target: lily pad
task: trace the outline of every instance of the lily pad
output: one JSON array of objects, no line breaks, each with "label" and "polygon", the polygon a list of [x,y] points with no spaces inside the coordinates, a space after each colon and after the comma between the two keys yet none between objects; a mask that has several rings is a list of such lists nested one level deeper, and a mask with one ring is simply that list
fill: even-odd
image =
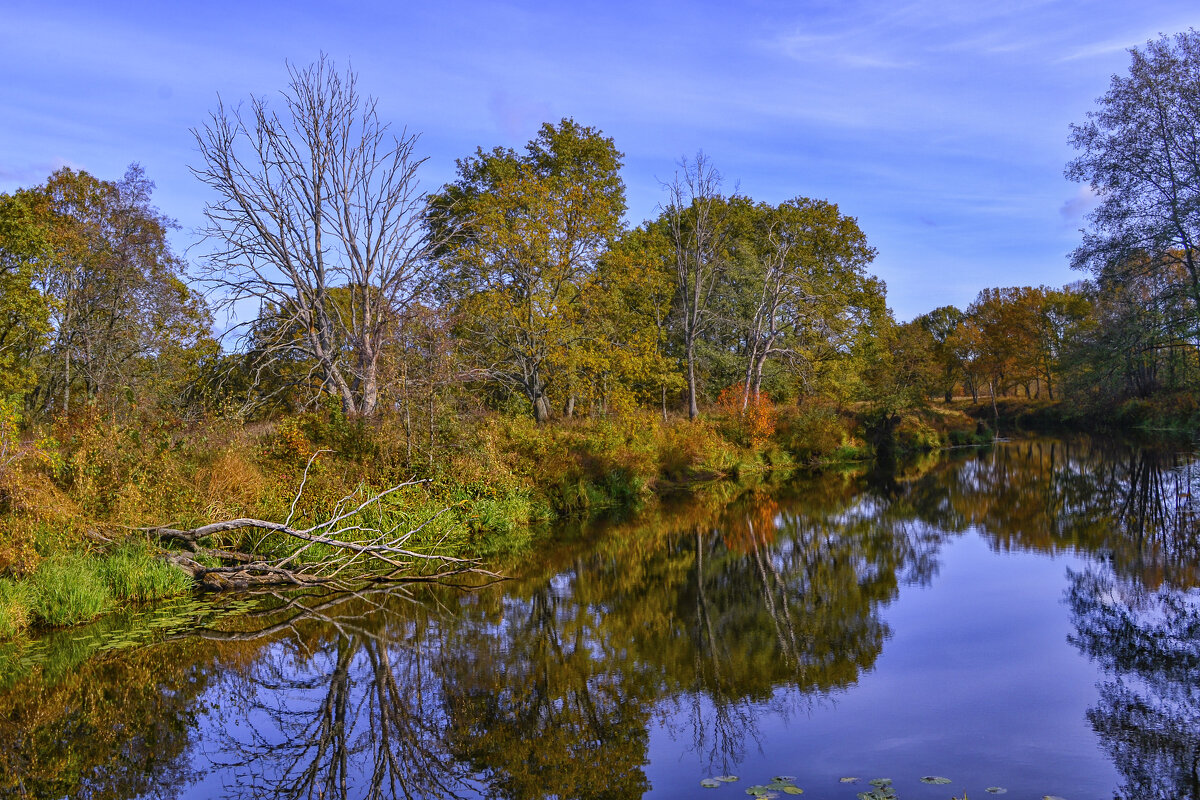
[{"label": "lily pad", "polygon": [[744,792],[748,795],[761,797],[767,795],[770,791],[769,787],[762,785],[754,785],[747,788]]},{"label": "lily pad", "polygon": [[738,781],[740,779],[736,776],[730,775],[722,775],[720,776],[716,776],[714,780],[724,783],[730,783]]},{"label": "lily pad", "polygon": [[797,777],[793,776],[781,775],[783,776],[776,776],[772,778],[772,781],[778,783],[790,783],[795,781]]},{"label": "lily pad", "polygon": [[988,793],[995,794],[1006,794],[1008,789],[1001,787],[994,786],[992,787],[987,787],[986,790]]},{"label": "lily pad", "polygon": [[841,777],[839,780],[840,783],[856,783],[861,779],[853,776],[847,776],[845,777]]},{"label": "lily pad", "polygon": [[1066,800],[1060,796],[1052,795],[1045,795],[1041,800]]},{"label": "lily pad", "polygon": [[940,776],[925,776],[919,779],[923,784],[944,785],[951,783],[951,779]]},{"label": "lily pad", "polygon": [[890,786],[893,781],[889,778],[875,778],[868,781],[872,785],[878,787]]},{"label": "lily pad", "polygon": [[711,778],[705,778],[700,781],[700,785],[705,788],[717,788],[722,784],[718,780]]}]

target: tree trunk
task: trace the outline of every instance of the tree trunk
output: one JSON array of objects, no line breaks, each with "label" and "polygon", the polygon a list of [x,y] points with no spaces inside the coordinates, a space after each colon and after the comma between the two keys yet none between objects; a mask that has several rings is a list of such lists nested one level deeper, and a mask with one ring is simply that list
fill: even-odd
[{"label": "tree trunk", "polygon": [[542,424],[548,422],[551,417],[551,409],[549,401],[544,393],[539,393],[537,397],[533,401],[533,410],[535,419],[538,424]]},{"label": "tree trunk", "polygon": [[689,411],[689,420],[695,421],[699,416],[695,372],[695,365],[694,346],[689,342],[687,353],[687,373],[688,389]]},{"label": "tree trunk", "polygon": [[998,411],[995,394],[995,379],[989,379],[989,391],[993,408],[995,426],[998,431]]}]

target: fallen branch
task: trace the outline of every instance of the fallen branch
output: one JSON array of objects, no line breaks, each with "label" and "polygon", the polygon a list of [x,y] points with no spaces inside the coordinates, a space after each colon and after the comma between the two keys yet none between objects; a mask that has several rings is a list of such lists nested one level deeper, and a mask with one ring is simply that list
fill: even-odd
[{"label": "fallen branch", "polygon": [[[475,560],[434,553],[421,553],[407,546],[411,538],[451,509],[445,507],[413,529],[400,532],[396,526],[386,531],[363,521],[369,509],[384,498],[408,487],[424,484],[426,480],[408,480],[353,504],[357,493],[340,499],[331,518],[303,529],[290,525],[307,482],[309,470],[321,450],[311,456],[285,522],[245,518],[215,522],[187,530],[164,526],[142,529],[166,542],[181,544],[189,554],[168,553],[168,561],[188,573],[200,584],[212,589],[245,588],[279,584],[308,585],[327,584],[347,586],[358,580],[408,580],[429,576],[430,568],[437,579],[468,572],[499,579],[499,575],[482,569]],[[255,529],[264,532],[248,553],[214,546],[204,542],[217,534]],[[269,558],[255,552],[271,534],[296,540],[300,545],[282,557]],[[335,552],[320,558],[307,557],[314,546],[329,548]],[[200,559],[219,562],[216,567],[205,564]]]}]

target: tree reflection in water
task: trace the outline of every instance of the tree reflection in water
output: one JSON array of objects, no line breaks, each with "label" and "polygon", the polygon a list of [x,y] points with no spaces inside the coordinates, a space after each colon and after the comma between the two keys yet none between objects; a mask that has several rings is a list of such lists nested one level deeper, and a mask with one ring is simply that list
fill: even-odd
[{"label": "tree reflection in water", "polygon": [[[289,634],[266,648],[252,670],[229,685],[229,699],[252,724],[227,733],[220,765],[237,776],[235,793],[287,798],[451,795],[487,783],[489,795],[521,800],[538,797],[623,798],[642,795],[649,787],[645,773],[651,720],[665,726],[685,709],[694,748],[716,767],[733,768],[756,739],[764,705],[783,715],[852,683],[875,662],[890,631],[877,614],[905,581],[928,581],[943,534],[869,495],[860,495],[856,483],[834,475],[806,487],[804,507],[753,495],[717,514],[679,515],[674,530],[658,530],[652,546],[623,531],[607,531],[614,548],[584,550],[528,579],[458,599],[441,588],[417,605],[386,593],[310,605],[300,619],[263,626],[266,635]],[[219,635],[246,639],[263,634],[252,631]]]},{"label": "tree reflection in water", "polygon": [[1087,716],[1125,782],[1117,796],[1123,800],[1200,798],[1200,593],[1166,586],[1151,590],[1098,568],[1070,574],[1071,584],[1067,595],[1076,631],[1070,641],[1102,667],[1109,677],[1099,685],[1099,701]]},{"label": "tree reflection in water", "polygon": [[228,698],[247,724],[226,729],[216,765],[236,776],[229,796],[304,799],[427,797],[450,795],[472,785],[471,777],[447,750],[444,733],[448,724],[440,705],[435,666],[442,643],[436,618],[401,587],[391,587],[309,602],[304,597],[290,599],[281,611],[266,615],[271,624],[257,629],[210,635],[227,640],[248,640],[288,630],[292,635],[267,646],[251,671],[228,684]]},{"label": "tree reflection in water", "polygon": [[[942,544],[970,529],[998,548],[1090,554],[1092,566],[1070,576],[1069,603],[1076,629],[1072,641],[1108,673],[1089,718],[1125,779],[1123,798],[1200,797],[1200,601],[1197,597],[1197,529],[1191,460],[1165,452],[1078,441],[1013,442],[950,462],[927,461],[884,476],[828,473],[730,501],[720,490],[634,522],[612,525],[520,565],[521,580],[468,592],[449,587],[367,589],[352,595],[289,595],[232,625],[151,648],[95,659],[56,683],[31,678],[0,698],[0,793],[31,796],[177,796],[197,779],[196,739],[216,735],[202,746],[231,797],[335,798],[434,797],[480,794],[517,800],[545,797],[629,798],[645,793],[652,731],[663,730],[692,749],[715,772],[734,772],[758,741],[763,718],[794,715],[855,684],[879,657],[891,632],[881,613],[906,584],[928,584],[936,574]],[[196,707],[215,699],[217,709],[198,726]]]}]

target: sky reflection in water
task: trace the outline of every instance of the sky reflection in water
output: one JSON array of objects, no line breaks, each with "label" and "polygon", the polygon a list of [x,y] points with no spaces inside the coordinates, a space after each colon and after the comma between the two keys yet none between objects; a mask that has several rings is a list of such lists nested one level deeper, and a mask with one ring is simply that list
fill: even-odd
[{"label": "sky reflection in water", "polygon": [[[9,691],[0,697],[0,795],[110,797],[365,797],[474,795],[510,798],[744,797],[745,788],[784,773],[815,798],[852,798],[869,786],[838,783],[841,776],[892,777],[899,798],[983,797],[986,786],[1004,786],[1011,796],[1200,798],[1194,764],[1200,754],[1200,614],[1193,466],[1172,450],[1045,440],[1013,443],[892,474],[828,474],[728,501],[729,487],[624,524],[606,526],[516,568],[520,580],[474,592],[435,587],[268,600],[257,615],[212,622],[204,634],[86,657],[53,643],[40,666],[10,671]],[[738,774],[736,783],[701,790],[702,777]],[[948,775],[949,786],[922,785],[923,775]]]}]

